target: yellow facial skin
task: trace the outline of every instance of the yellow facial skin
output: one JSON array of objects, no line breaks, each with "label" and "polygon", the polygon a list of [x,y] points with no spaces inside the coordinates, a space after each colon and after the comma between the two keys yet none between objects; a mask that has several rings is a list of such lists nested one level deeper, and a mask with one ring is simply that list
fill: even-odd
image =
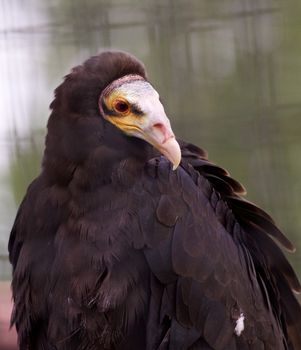
[{"label": "yellow facial skin", "polygon": [[171,128],[169,120],[166,115],[157,93],[149,83],[143,80],[127,81],[119,86],[110,90],[101,96],[100,106],[104,118],[128,135],[140,138],[151,144],[163,154],[166,158],[172,162],[174,171],[177,168],[181,160],[181,153],[179,145],[175,138],[174,134]]},{"label": "yellow facial skin", "polygon": [[[117,89],[112,91],[110,95],[104,98],[104,102],[108,109],[108,110],[112,111],[117,114],[116,116],[112,115],[105,115],[105,118],[117,127],[122,130],[128,134],[132,132],[141,132],[144,124],[145,124],[145,115],[137,115],[136,113],[132,112],[130,104],[122,93],[122,92]],[[118,109],[118,103],[122,103],[128,106],[128,109],[123,112]]]}]

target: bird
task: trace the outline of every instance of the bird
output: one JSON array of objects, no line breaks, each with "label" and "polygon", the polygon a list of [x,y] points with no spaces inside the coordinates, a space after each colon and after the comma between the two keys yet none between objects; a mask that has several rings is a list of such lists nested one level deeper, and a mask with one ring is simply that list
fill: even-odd
[{"label": "bird", "polygon": [[10,323],[17,328],[19,349],[88,350],[110,349],[119,350],[183,350],[187,349],[218,350],[301,350],[301,309],[295,294],[301,292],[301,287],[296,274],[282,251],[294,251],[294,246],[276,225],[270,215],[245,198],[245,188],[224,169],[209,160],[206,151],[193,144],[176,138],[158,93],[148,78],[144,64],[129,53],[115,50],[101,52],[72,69],[56,89],[47,128],[44,153],[40,173],[29,186],[15,218],[8,243],[9,257],[12,268],[12,292],[14,305]]}]

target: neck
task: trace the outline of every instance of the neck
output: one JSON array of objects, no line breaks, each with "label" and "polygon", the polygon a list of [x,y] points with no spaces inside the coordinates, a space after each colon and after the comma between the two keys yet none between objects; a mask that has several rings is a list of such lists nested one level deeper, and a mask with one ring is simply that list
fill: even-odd
[{"label": "neck", "polygon": [[127,169],[132,173],[140,172],[152,152],[152,147],[145,142],[136,138],[127,136],[110,123],[97,116],[93,117],[89,117],[69,113],[68,117],[61,111],[54,111],[49,118],[45,152],[43,162],[43,175],[47,178],[48,182],[57,184],[61,186],[67,186],[72,181],[82,182],[89,187],[93,187],[102,182],[109,182],[121,165],[124,169],[121,172]]},{"label": "neck", "polygon": [[83,164],[78,166],[74,173],[72,180],[72,185],[84,189],[93,190],[109,183],[113,183],[119,187],[130,187],[140,175],[144,168],[145,163],[147,160],[147,153],[141,152],[138,154],[129,154],[128,152],[116,150],[115,148],[111,148],[106,145],[101,145],[91,153],[88,159]]},{"label": "neck", "polygon": [[[69,186],[72,182],[72,186],[80,187],[87,190],[97,188],[102,185],[114,181],[119,182],[120,185],[133,181],[142,171],[146,162],[152,155],[154,151],[152,147],[145,142],[141,140],[123,135],[117,135],[120,137],[112,137],[106,141],[105,137],[95,145],[83,150],[84,143],[77,139],[73,145],[68,145],[67,152],[63,152],[65,145],[47,142],[43,163],[44,174],[49,182],[55,184],[62,186]],[[107,135],[111,135],[108,131]]]}]

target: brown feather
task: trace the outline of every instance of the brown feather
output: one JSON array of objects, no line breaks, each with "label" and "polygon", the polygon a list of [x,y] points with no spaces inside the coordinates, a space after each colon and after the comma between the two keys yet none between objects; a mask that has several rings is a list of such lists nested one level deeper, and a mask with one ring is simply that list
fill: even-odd
[{"label": "brown feather", "polygon": [[[103,118],[98,109],[98,100],[103,89],[113,81],[127,74],[137,74],[146,79],[145,67],[131,55],[121,52],[104,52],[74,69],[56,90],[48,125],[48,130],[41,174],[31,184],[17,214],[9,242],[10,260],[13,266],[12,286],[14,305],[12,323],[16,324],[20,349],[94,350],[98,349],[131,350],[135,349],[282,350],[298,350],[301,343],[301,309],[291,289],[300,290],[298,279],[282,252],[270,236],[279,241],[286,248],[292,251],[293,247],[268,214],[240,197],[245,191],[244,187],[230,176],[227,171],[209,162],[206,151],[180,140],[183,159],[180,167],[173,172],[169,162],[144,141],[127,136]],[[242,313],[245,317],[244,329],[239,336],[235,332],[236,322]]]}]

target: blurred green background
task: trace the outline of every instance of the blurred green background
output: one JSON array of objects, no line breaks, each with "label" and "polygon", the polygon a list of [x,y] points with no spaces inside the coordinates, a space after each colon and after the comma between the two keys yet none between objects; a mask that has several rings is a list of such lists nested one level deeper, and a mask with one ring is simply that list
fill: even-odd
[{"label": "blurred green background", "polygon": [[47,120],[54,89],[71,68],[104,48],[117,48],[131,52],[145,63],[150,79],[160,94],[177,135],[191,141],[208,150],[211,160],[227,168],[234,177],[245,184],[248,190],[248,198],[267,210],[295,244],[298,250],[290,259],[301,277],[301,40],[301,0],[295,0],[117,0],[110,1],[92,0],[51,0],[47,1],[31,0],[1,0],[0,11],[0,262],[0,280],[10,279],[10,266],[7,259],[7,242],[16,211],[30,181],[38,174],[43,151]]}]

